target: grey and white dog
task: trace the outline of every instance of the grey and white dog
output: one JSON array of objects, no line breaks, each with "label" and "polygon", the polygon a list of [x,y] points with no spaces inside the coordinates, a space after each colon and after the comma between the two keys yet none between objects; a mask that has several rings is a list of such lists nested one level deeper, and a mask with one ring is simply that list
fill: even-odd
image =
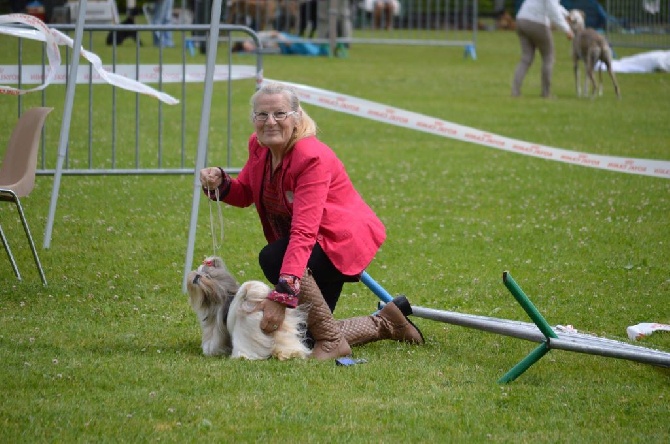
[{"label": "grey and white dog", "polygon": [[577,9],[573,9],[568,12],[567,20],[574,34],[572,45],[572,55],[576,89],[578,98],[582,96],[582,90],[579,77],[579,62],[582,61],[584,65],[583,87],[583,96],[588,96],[587,89],[587,76],[591,83],[591,91],[590,95],[593,99],[598,89],[598,95],[602,95],[603,87],[602,74],[602,70],[599,70],[599,81],[597,84],[594,75],[594,71],[598,61],[602,62],[606,67],[613,84],[617,97],[621,98],[620,90],[614,73],[612,69],[612,52],[606,39],[594,29],[585,27],[585,13],[581,10]]},{"label": "grey and white dog", "polygon": [[247,281],[240,285],[228,270],[220,257],[207,257],[201,266],[189,273],[187,277],[188,302],[198,318],[202,332],[202,353],[208,356],[227,356],[252,360],[265,359],[272,357],[282,360],[293,358],[308,358],[311,352],[305,343],[307,312],[302,306],[294,309],[287,308],[284,321],[273,334],[264,334],[259,325],[264,314],[259,308],[260,304],[272,290],[268,285],[260,281]]}]

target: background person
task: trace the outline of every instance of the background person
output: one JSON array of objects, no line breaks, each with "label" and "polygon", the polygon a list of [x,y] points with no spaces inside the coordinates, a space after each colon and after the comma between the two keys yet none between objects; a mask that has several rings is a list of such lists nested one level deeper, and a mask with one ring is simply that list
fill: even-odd
[{"label": "background person", "polygon": [[228,204],[239,207],[255,206],[268,244],[259,253],[259,263],[266,277],[276,287],[259,308],[265,313],[260,327],[268,334],[282,324],[286,308],[308,303],[308,329],[315,342],[312,354],[316,359],[327,359],[350,355],[350,346],[382,339],[392,339],[414,343],[423,343],[421,332],[405,317],[395,303],[389,303],[376,315],[336,321],[332,316],[345,282],[358,281],[361,274],[373,259],[386,236],[383,224],[355,189],[342,163],[331,149],[316,137],[316,124],[301,107],[297,94],[291,87],[280,83],[265,83],[251,98],[252,112],[251,117],[255,130],[248,140],[249,158],[235,180],[218,167],[204,168],[199,172],[203,190],[212,200],[218,197]]},{"label": "background person", "polygon": [[[172,13],[174,2],[174,0],[158,0],[155,2],[154,11],[152,17],[151,24],[156,25],[168,25],[172,23]],[[153,31],[153,44],[157,47],[166,47],[171,48],[175,46],[173,39],[173,35],[172,31]]]},{"label": "background person", "polygon": [[555,57],[553,39],[551,27],[552,23],[559,27],[566,35],[569,40],[573,39],[573,34],[566,19],[568,11],[560,5],[559,0],[525,0],[521,6],[516,16],[516,31],[519,38],[521,49],[521,59],[517,65],[514,75],[511,94],[514,97],[520,96],[523,81],[534,59],[536,50],[539,50],[542,59],[541,76],[541,96],[547,98],[551,98],[551,82]]},{"label": "background person", "polygon": [[[317,0],[317,37],[320,39],[328,39],[330,35],[329,21],[331,13],[336,16],[336,38],[341,38],[345,41],[337,43],[334,56],[341,57],[347,57],[351,39],[353,34],[353,26],[350,2],[352,0]],[[329,44],[321,44],[330,51]],[[329,9],[332,2],[333,10]]]},{"label": "background person", "polygon": [[[262,47],[261,51],[269,51],[276,52],[287,55],[322,56],[328,56],[329,52],[327,47],[306,40],[300,37],[286,33],[272,30],[274,31],[258,31],[257,35]],[[232,52],[254,52],[257,50],[256,43],[253,39],[248,39],[235,43],[232,48]]]}]

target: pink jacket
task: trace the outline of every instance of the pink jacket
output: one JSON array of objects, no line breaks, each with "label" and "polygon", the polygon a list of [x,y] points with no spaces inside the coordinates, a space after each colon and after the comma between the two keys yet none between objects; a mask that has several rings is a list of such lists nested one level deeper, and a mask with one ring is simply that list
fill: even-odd
[{"label": "pink jacket", "polygon": [[[342,163],[331,149],[315,137],[300,139],[285,156],[278,174],[282,174],[283,200],[292,217],[289,243],[280,272],[302,277],[314,246],[317,241],[336,268],[345,275],[358,275],[368,266],[386,237],[384,225],[355,189]],[[267,241],[272,242],[276,240],[269,225],[260,201],[264,170],[269,149],[260,145],[254,132],[249,139],[249,157],[237,178],[232,180],[229,193],[222,200],[232,206],[243,207],[255,204]]]}]

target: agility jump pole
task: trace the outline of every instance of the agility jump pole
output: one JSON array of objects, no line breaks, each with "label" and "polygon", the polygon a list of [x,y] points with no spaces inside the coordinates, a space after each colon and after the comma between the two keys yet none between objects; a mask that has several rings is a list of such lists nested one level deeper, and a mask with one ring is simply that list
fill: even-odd
[{"label": "agility jump pole", "polygon": [[[550,349],[558,349],[587,354],[624,359],[657,366],[670,367],[670,353],[576,332],[567,332],[555,331],[542,316],[507,271],[503,275],[504,284],[527,313],[534,323],[517,321],[432,309],[416,306],[411,306],[413,316],[481,330],[540,343],[531,353],[503,376],[498,382],[505,383],[513,381],[547,353]],[[392,302],[393,297],[365,271],[361,274],[361,281],[384,303]]]}]

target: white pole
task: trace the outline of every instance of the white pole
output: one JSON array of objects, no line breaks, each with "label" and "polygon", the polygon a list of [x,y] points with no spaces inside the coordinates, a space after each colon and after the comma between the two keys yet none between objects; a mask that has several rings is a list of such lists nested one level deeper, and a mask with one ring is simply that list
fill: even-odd
[{"label": "white pole", "polygon": [[63,169],[64,161],[67,153],[72,112],[81,48],[87,5],[87,0],[80,0],[78,10],[78,15],[76,23],[71,66],[67,83],[64,110],[60,134],[57,163],[56,171],[55,172],[49,211],[44,237],[43,248],[48,249],[50,246],[56,209]]},{"label": "white pole", "polygon": [[212,97],[213,85],[213,77],[215,66],[218,44],[222,0],[214,0],[211,13],[210,28],[207,45],[207,55],[204,96],[201,111],[201,119],[199,133],[198,145],[193,185],[193,194],[191,214],[189,233],[182,285],[182,291],[186,294],[186,277],[192,268],[193,262],[194,248],[197,225],[199,203],[202,192],[199,177],[199,171],[205,167]]}]

